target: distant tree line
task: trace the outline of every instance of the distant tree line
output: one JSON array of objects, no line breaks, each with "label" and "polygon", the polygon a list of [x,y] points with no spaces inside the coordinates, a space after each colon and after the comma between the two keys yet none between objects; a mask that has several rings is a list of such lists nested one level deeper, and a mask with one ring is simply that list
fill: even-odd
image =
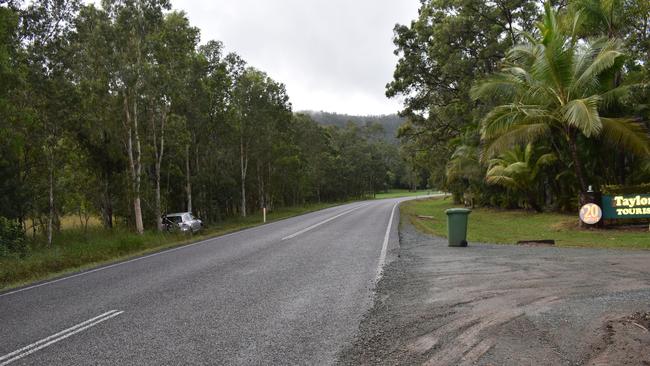
[{"label": "distant tree line", "polygon": [[396,114],[381,115],[373,116],[359,116],[321,111],[305,111],[304,113],[309,115],[317,122],[322,125],[330,126],[345,127],[350,121],[360,126],[364,126],[368,124],[377,124],[383,127],[384,132],[384,136],[387,141],[395,144],[399,144],[399,140],[397,138],[397,133],[401,125],[405,122],[405,118],[401,117]]},{"label": "distant tree line", "polygon": [[104,0],[99,7],[74,0],[40,0],[25,5],[16,0],[0,5],[0,205],[0,215],[20,224],[27,233],[44,233],[50,244],[63,216],[73,214],[83,219],[98,214],[106,228],[114,227],[116,218],[141,234],[146,227],[162,229],[161,215],[170,211],[192,211],[209,223],[237,215],[245,216],[258,209],[312,202],[341,200],[368,195],[398,183],[403,170],[397,149],[377,136],[384,132],[374,124],[322,127],[305,114],[293,114],[284,85],[251,66],[235,53],[225,53],[222,43],[213,40],[199,46],[199,30],[191,26],[184,12],[172,11],[168,0]]},{"label": "distant tree line", "polygon": [[408,25],[396,25],[394,42],[400,59],[386,91],[389,97],[402,95],[405,99],[402,115],[408,119],[399,131],[405,148],[412,151],[415,163],[431,172],[432,184],[452,192],[457,203],[463,200],[482,205],[541,210],[575,210],[580,192],[610,185],[632,185],[650,182],[650,102],[650,2],[643,0],[619,1],[586,0],[541,2],[529,0],[499,0],[488,2],[481,0],[421,1],[417,18]]}]

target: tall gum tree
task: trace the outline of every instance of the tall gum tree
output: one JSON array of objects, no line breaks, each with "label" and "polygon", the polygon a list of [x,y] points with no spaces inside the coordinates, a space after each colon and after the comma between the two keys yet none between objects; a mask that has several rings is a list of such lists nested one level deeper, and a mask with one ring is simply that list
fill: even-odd
[{"label": "tall gum tree", "polygon": [[69,69],[71,61],[69,53],[69,36],[73,29],[75,17],[80,4],[77,0],[60,1],[44,0],[29,5],[23,13],[23,42],[27,50],[28,78],[30,87],[28,91],[28,102],[33,110],[33,115],[37,125],[37,134],[32,134],[29,138],[38,138],[41,146],[46,175],[48,197],[47,202],[48,211],[46,233],[48,246],[52,244],[54,227],[57,216],[55,197],[57,182],[57,171],[60,164],[61,149],[67,131],[66,124],[76,118],[72,106],[76,104],[74,91],[71,87]]},{"label": "tall gum tree", "polygon": [[[172,12],[165,15],[164,20],[155,33],[151,35],[152,51],[151,55],[152,59],[147,64],[146,82],[148,105],[148,116],[150,123],[150,129],[149,134],[152,140],[154,164],[155,198],[154,214],[156,218],[156,225],[159,231],[163,231],[161,192],[161,168],[164,157],[165,147],[165,139],[171,114],[174,106],[186,91],[189,77],[192,56],[197,44],[199,31],[195,27],[190,27],[189,22],[183,13],[177,12]],[[187,207],[190,212],[191,207]]]},{"label": "tall gum tree", "polygon": [[169,1],[161,0],[142,0],[128,1],[104,1],[103,6],[109,14],[114,23],[115,38],[114,49],[117,60],[114,84],[123,104],[123,133],[128,162],[135,225],[136,231],[141,235],[144,231],[144,227],[141,203],[141,187],[143,164],[143,153],[141,135],[143,127],[140,120],[143,115],[143,109],[141,105],[146,94],[145,85],[145,75],[148,61],[152,51],[153,34],[161,27],[164,17],[163,11],[171,8]]},{"label": "tall gum tree", "polygon": [[122,110],[113,93],[116,88],[111,83],[115,65],[115,55],[113,51],[113,26],[105,10],[96,8],[93,3],[82,7],[75,21],[75,33],[72,37],[74,59],[73,71],[77,79],[76,83],[80,96],[79,110],[80,118],[76,127],[76,140],[85,153],[92,170],[97,177],[99,185],[95,190],[89,190],[97,196],[92,200],[97,202],[104,227],[108,229],[113,228],[114,202],[120,189],[118,182],[119,173],[126,169],[126,163],[120,142],[120,133],[119,117]]}]

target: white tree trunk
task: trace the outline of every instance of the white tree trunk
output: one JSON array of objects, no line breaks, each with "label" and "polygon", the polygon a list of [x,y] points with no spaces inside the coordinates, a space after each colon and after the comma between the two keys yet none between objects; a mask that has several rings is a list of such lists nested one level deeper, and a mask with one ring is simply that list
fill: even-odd
[{"label": "white tree trunk", "polygon": [[192,189],[191,182],[190,159],[190,146],[188,143],[186,146],[186,183],[187,205],[187,209],[188,213],[193,211],[192,202]]},{"label": "white tree trunk", "polygon": [[163,107],[160,118],[161,118],[160,131],[160,141],[158,144],[157,137],[156,120],[155,113],[152,108],[152,114],[151,118],[152,126],[152,132],[154,143],[155,167],[155,181],[156,185],[155,206],[156,223],[158,231],[162,232],[164,229],[162,219],[162,210],[160,186],[161,178],[161,166],[164,154],[164,148],[165,126],[167,117],[165,108]]},{"label": "white tree trunk", "polygon": [[[140,196],[141,162],[141,147],[138,130],[137,103],[134,97],[133,106],[133,116],[131,116],[127,95],[125,94],[124,99],[124,103],[126,120],[125,125],[127,132],[127,150],[132,183],[134,214],[136,231],[139,235],[144,233]],[[135,152],[134,149],[134,139],[135,141]]]},{"label": "white tree trunk", "polygon": [[243,136],[240,136],[240,159],[241,181],[241,216],[246,218],[246,192],[245,185],[246,175],[247,171],[248,159],[245,155],[245,149],[244,145]]}]

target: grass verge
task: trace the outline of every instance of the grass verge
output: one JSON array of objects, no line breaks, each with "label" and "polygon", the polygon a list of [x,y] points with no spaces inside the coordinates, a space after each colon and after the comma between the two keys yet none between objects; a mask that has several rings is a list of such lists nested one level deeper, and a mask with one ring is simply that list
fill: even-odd
[{"label": "grass verge", "polygon": [[439,193],[440,192],[429,190],[424,190],[410,191],[406,189],[393,189],[386,192],[378,193],[376,194],[375,199],[398,198],[402,197],[406,197],[421,196],[430,194]]},{"label": "grass verge", "polygon": [[[468,241],[503,244],[514,244],[519,240],[555,239],[557,246],[568,247],[619,248],[650,249],[650,233],[641,230],[597,229],[579,229],[577,215],[570,215],[554,213],[539,213],[517,210],[503,210],[479,208],[473,210],[469,217],[468,232]],[[408,219],[419,230],[438,236],[447,237],[447,219],[444,211],[449,208],[456,207],[449,197],[405,202],[401,206],[401,214],[404,219]]]},{"label": "grass verge", "polygon": [[[112,231],[108,231],[98,228],[91,228],[85,233],[80,229],[67,229],[57,235],[51,248],[34,244],[26,258],[10,257],[0,257],[0,291],[17,287],[37,281],[45,280],[76,272],[175,247],[240,230],[260,225],[262,220],[261,214],[254,214],[244,218],[232,218],[210,227],[198,234],[191,236],[180,234],[159,233],[155,231],[148,231],[140,236],[125,229],[117,228]],[[268,214],[267,222],[275,221],[334,206],[336,203],[316,204],[278,209]]]}]

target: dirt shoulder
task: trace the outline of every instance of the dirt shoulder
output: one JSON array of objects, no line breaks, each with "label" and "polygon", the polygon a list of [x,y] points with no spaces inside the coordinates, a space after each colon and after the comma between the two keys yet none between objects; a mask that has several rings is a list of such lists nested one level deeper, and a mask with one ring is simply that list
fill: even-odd
[{"label": "dirt shoulder", "polygon": [[400,230],[400,248],[396,249],[398,258],[386,266],[383,278],[378,284],[374,307],[365,315],[354,343],[340,353],[339,364],[379,364],[474,365],[650,365],[650,252],[474,244],[467,248],[448,248],[445,239],[428,236],[415,230],[411,224],[403,220]]}]

